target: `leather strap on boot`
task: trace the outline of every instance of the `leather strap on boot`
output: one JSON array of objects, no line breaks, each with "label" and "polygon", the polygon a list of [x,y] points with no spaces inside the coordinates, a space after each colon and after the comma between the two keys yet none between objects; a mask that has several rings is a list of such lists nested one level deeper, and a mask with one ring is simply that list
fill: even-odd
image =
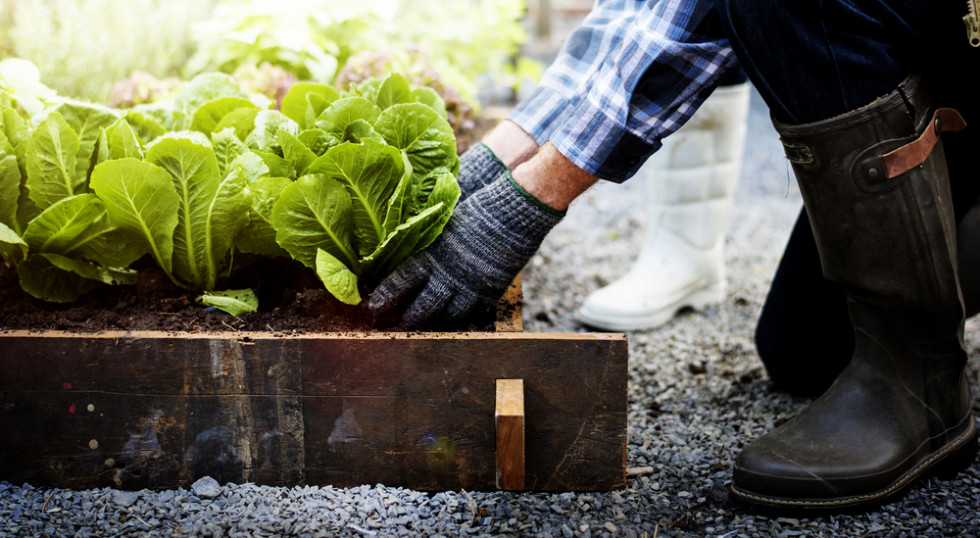
[{"label": "leather strap on boot", "polygon": [[932,153],[939,140],[940,133],[959,131],[966,127],[966,122],[957,110],[949,108],[941,108],[936,110],[930,123],[933,128],[926,128],[917,139],[897,149],[882,155],[886,178],[894,178],[923,164]]}]

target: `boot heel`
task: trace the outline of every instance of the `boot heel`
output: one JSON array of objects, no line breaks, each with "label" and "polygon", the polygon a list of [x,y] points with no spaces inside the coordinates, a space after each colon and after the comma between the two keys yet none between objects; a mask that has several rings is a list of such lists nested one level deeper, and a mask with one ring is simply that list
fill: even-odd
[{"label": "boot heel", "polygon": [[695,310],[699,310],[711,305],[722,303],[725,300],[727,291],[727,283],[723,278],[722,280],[691,294],[691,295],[676,304],[680,307],[689,306]]},{"label": "boot heel", "polygon": [[932,474],[942,480],[952,480],[963,470],[973,464],[977,456],[978,449],[980,449],[977,433],[975,431],[973,435],[967,442],[937,464],[933,469]]}]

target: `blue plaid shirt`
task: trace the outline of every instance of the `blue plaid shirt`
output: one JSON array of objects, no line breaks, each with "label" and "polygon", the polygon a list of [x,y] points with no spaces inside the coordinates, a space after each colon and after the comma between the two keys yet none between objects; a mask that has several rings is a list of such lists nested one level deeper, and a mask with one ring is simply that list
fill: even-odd
[{"label": "blue plaid shirt", "polygon": [[632,176],[644,161],[661,146],[660,140],[676,130],[688,120],[725,73],[736,66],[735,54],[722,34],[712,0],[597,0],[596,5],[580,26],[570,35],[559,55],[545,73],[539,86],[511,112],[508,118],[527,132],[540,144],[550,140],[557,150],[582,169],[603,179],[620,182]]}]

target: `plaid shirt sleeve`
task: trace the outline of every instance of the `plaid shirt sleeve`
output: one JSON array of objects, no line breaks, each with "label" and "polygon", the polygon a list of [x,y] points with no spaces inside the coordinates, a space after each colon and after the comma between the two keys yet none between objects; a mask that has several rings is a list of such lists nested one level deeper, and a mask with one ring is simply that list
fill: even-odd
[{"label": "plaid shirt sleeve", "polygon": [[543,145],[570,114],[572,109],[568,104],[584,83],[598,71],[600,65],[618,45],[633,17],[647,4],[648,0],[597,0],[593,8],[578,27],[573,30],[551,65],[546,69],[538,86],[514,108],[508,117],[534,138],[539,145]]},{"label": "plaid shirt sleeve", "polygon": [[[717,84],[722,75],[736,65],[730,45],[722,35],[711,0],[650,0],[628,15],[623,16],[615,30],[621,35],[617,38],[606,38],[605,42],[611,44],[604,55],[594,54],[584,80],[576,81],[574,90],[561,106],[560,120],[553,124],[550,140],[557,150],[582,169],[603,179],[620,182],[632,176],[644,161],[661,146],[660,141],[685,123]],[[596,53],[603,51],[601,46],[595,46]]]}]

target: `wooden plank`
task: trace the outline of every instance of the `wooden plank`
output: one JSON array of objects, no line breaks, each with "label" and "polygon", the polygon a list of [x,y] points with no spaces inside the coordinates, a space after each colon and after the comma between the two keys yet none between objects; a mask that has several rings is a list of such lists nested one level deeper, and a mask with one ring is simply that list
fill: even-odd
[{"label": "wooden plank", "polygon": [[496,483],[498,489],[511,490],[524,490],[525,466],[525,431],[524,388],[522,379],[497,379],[496,384],[496,401],[495,420],[496,442]]},{"label": "wooden plank", "polygon": [[0,334],[0,421],[0,480],[42,486],[144,488],[187,487],[204,474],[225,481],[278,485],[325,484],[344,486],[377,483],[426,490],[495,490],[495,379],[514,378],[525,380],[527,490],[607,490],[625,486],[627,342],[622,334],[408,333],[325,334],[275,337],[268,333],[172,334],[155,332],[86,334],[16,331]]}]

